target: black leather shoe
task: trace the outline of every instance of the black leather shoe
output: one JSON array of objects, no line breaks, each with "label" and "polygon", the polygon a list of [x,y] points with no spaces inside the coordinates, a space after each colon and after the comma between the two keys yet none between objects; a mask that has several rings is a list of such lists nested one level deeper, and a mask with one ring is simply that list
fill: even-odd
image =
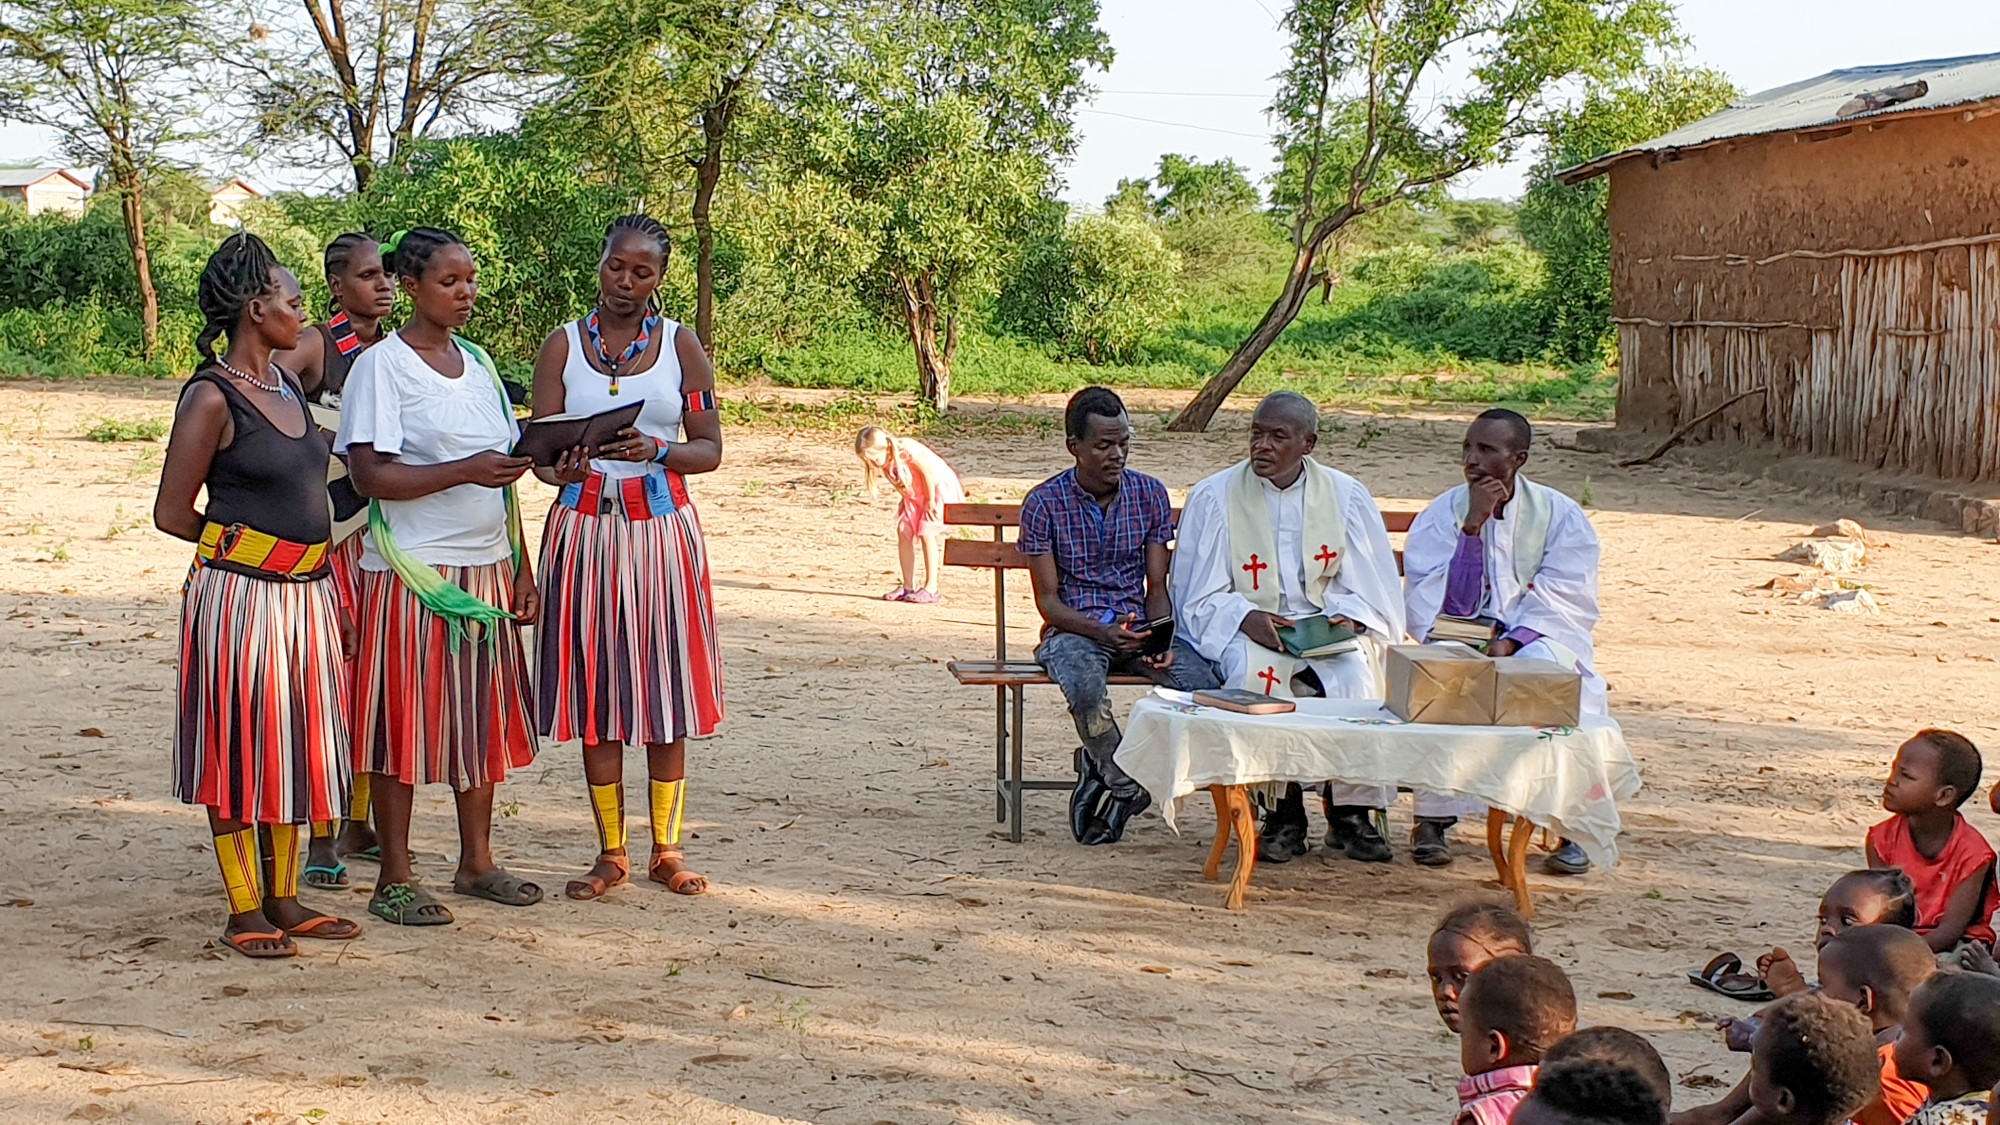
[{"label": "black leather shoe", "polygon": [[1349,858],[1360,862],[1379,863],[1392,862],[1393,850],[1374,825],[1368,810],[1340,812],[1331,826],[1328,839],[1330,848],[1336,846]]},{"label": "black leather shoe", "polygon": [[1544,869],[1551,874],[1569,876],[1586,874],[1592,866],[1580,846],[1569,840],[1564,839],[1559,842],[1559,848],[1547,856],[1544,862]]},{"label": "black leather shoe", "polygon": [[1441,867],[1450,865],[1453,861],[1447,833],[1456,823],[1456,818],[1417,818],[1412,834],[1412,857],[1415,863],[1429,867]]},{"label": "black leather shoe", "polygon": [[1074,839],[1081,843],[1089,833],[1093,821],[1098,819],[1108,788],[1093,760],[1083,748],[1077,748],[1075,759],[1078,781],[1072,792],[1069,805],[1070,822]]},{"label": "black leather shoe", "polygon": [[1131,819],[1148,809],[1152,803],[1150,794],[1142,789],[1137,795],[1129,798],[1112,796],[1101,817],[1093,821],[1081,843],[1092,846],[1119,842]]},{"label": "black leather shoe", "polygon": [[1268,818],[1257,839],[1257,859],[1259,863],[1283,864],[1310,851],[1306,840],[1306,825],[1287,820],[1280,820],[1274,815]]}]

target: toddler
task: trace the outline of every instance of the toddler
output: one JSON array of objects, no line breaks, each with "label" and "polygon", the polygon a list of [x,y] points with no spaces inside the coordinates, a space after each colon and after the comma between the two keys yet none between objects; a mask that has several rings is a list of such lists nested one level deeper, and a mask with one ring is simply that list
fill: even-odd
[{"label": "toddler", "polygon": [[1562,970],[1546,959],[1528,954],[1495,959],[1474,972],[1467,981],[1461,999],[1461,1060],[1465,1073],[1458,1089],[1461,1107],[1453,1125],[1505,1125],[1515,1107],[1528,1096],[1545,1050],[1575,1030],[1576,1004],[1573,988]]},{"label": "toddler", "polygon": [[1754,1041],[1749,1091],[1760,1125],[1834,1125],[1849,1118],[1877,1094],[1879,1075],[1868,1020],[1857,1008],[1820,994],[1808,993],[1783,999],[1768,1009]]},{"label": "toddler", "polygon": [[1899,1072],[1930,1087],[1929,1099],[1909,1120],[1909,1125],[1986,1125],[1992,1107],[1992,1088],[2000,1079],[2000,979],[1979,974],[1953,973],[1938,975],[1918,989],[1911,999],[1893,1054]]},{"label": "toddler", "polygon": [[1652,1083],[1629,1068],[1599,1058],[1578,1058],[1557,1063],[1552,1052],[1539,1072],[1533,1091],[1515,1108],[1510,1125],[1665,1125],[1669,1117]]},{"label": "toddler", "polygon": [[[898,438],[878,426],[863,427],[855,439],[855,453],[863,462],[867,491],[872,496],[885,477],[903,498],[896,516],[901,584],[883,600],[937,604],[944,530],[943,506],[965,502],[965,496],[957,475],[940,456],[915,439]],[[915,572],[920,550],[924,569],[924,584],[917,586]]]}]

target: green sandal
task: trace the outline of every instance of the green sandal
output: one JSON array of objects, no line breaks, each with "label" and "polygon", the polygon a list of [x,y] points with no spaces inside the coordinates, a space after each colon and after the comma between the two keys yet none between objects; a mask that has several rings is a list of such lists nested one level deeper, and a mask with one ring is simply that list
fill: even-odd
[{"label": "green sandal", "polygon": [[543,900],[543,890],[538,885],[521,879],[498,867],[466,883],[454,878],[453,889],[455,893],[483,899],[503,905],[519,907],[531,906]]},{"label": "green sandal", "polygon": [[406,926],[434,926],[451,924],[454,920],[450,911],[425,889],[413,882],[379,885],[371,898],[368,908],[370,913],[391,923]]},{"label": "green sandal", "polygon": [[302,881],[306,886],[321,889],[339,889],[350,886],[346,866],[340,862],[330,866],[324,865],[306,865],[302,871]]}]

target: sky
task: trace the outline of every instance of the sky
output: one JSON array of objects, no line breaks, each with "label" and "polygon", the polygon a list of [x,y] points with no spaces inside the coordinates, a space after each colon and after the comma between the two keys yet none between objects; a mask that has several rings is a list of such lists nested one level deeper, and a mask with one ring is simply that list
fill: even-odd
[{"label": "sky", "polygon": [[[1117,55],[1109,72],[1091,77],[1100,92],[1077,117],[1082,144],[1065,173],[1064,198],[1087,206],[1099,206],[1122,178],[1151,174],[1161,153],[1179,153],[1203,160],[1234,159],[1260,178],[1270,171],[1273,151],[1264,112],[1274,90],[1273,76],[1285,63],[1285,42],[1276,20],[1286,0],[1101,0],[1101,22]],[[1988,0],[1683,0],[1676,4],[1694,62],[1724,71],[1744,91],[1761,91],[1843,67],[2000,51],[2000,3]],[[1471,175],[1452,186],[1461,197],[1515,198],[1523,191],[1525,161]],[[38,130],[0,124],[0,163],[26,163],[56,156],[52,138]],[[252,181],[280,187],[313,179],[253,168]],[[217,176],[245,170],[213,168]]]}]

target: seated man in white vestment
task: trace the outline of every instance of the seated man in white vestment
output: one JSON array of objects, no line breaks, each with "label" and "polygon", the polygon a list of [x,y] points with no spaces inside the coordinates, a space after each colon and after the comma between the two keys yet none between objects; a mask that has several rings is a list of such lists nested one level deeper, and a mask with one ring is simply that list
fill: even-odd
[{"label": "seated man in white vestment", "polygon": [[[1461,460],[1466,481],[1434,500],[1414,522],[1407,537],[1404,560],[1407,621],[1411,637],[1425,642],[1441,615],[1495,621],[1489,655],[1548,659],[1583,675],[1583,713],[1606,715],[1606,684],[1593,668],[1592,630],[1598,618],[1599,539],[1581,506],[1563,493],[1531,481],[1520,472],[1528,461],[1533,429],[1524,416],[1500,408],[1478,415],[1463,439]],[[1480,802],[1418,794],[1413,852],[1417,862],[1435,866],[1451,862],[1446,836],[1458,817],[1480,815]],[[1566,839],[1545,864],[1553,874],[1582,874],[1590,867],[1580,848]]]},{"label": "seated man in white vestment", "polygon": [[[1320,694],[1332,698],[1380,699],[1383,695],[1381,648],[1404,639],[1404,609],[1394,554],[1379,509],[1367,489],[1351,477],[1310,458],[1317,442],[1318,412],[1310,400],[1291,391],[1265,397],[1253,416],[1248,459],[1203,480],[1190,491],[1180,523],[1169,584],[1179,635],[1216,666],[1224,685],[1273,695]],[[1371,818],[1393,798],[1391,790],[1333,784],[1322,791],[1329,825],[1327,847],[1360,861],[1387,862],[1392,852]],[[1308,851],[1303,791],[1295,783],[1267,818],[1257,847],[1260,861],[1281,863]],[[1316,660],[1287,655],[1276,630],[1319,614],[1360,634],[1355,650]]]}]

